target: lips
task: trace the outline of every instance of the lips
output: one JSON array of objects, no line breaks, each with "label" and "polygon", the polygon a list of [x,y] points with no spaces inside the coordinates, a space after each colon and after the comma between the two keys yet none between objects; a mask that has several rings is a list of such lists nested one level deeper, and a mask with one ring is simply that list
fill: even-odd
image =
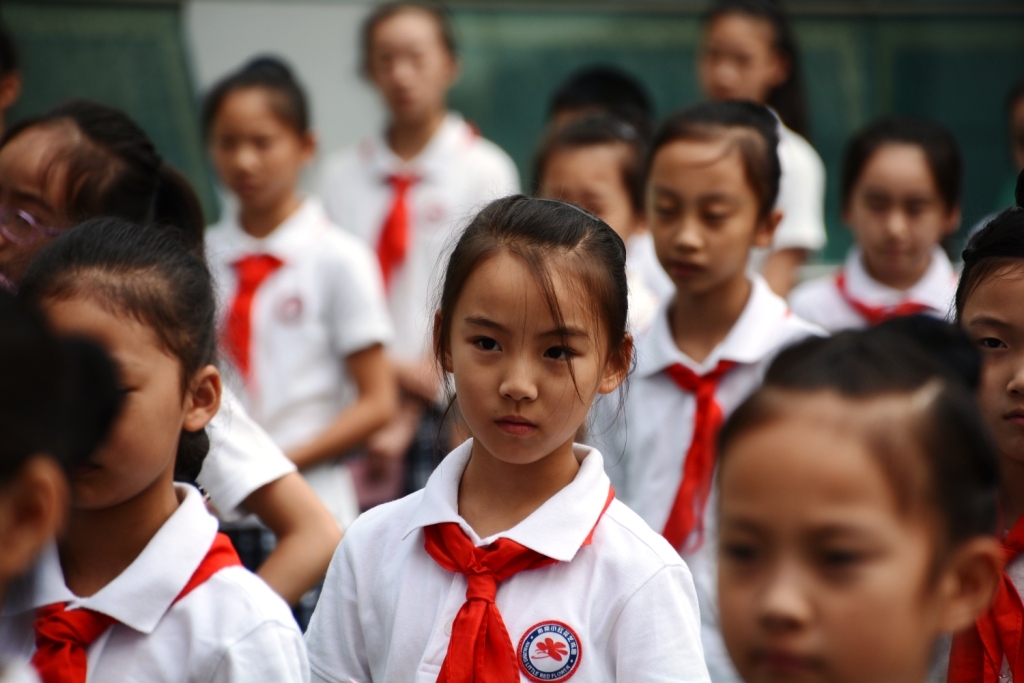
[{"label": "lips", "polygon": [[678,261],[673,261],[668,264],[667,271],[671,277],[684,279],[698,275],[704,271],[703,267],[693,263]]},{"label": "lips", "polygon": [[787,650],[775,649],[755,652],[755,661],[757,666],[764,669],[773,676],[782,676],[787,677],[806,673],[816,668],[816,662],[813,658],[795,653]]},{"label": "lips", "polygon": [[1007,413],[1003,416],[1005,420],[1011,422],[1020,427],[1024,427],[1024,408],[1018,408]]},{"label": "lips", "polygon": [[505,416],[494,421],[497,427],[508,434],[516,436],[526,436],[532,434],[537,428],[536,424],[519,416]]}]

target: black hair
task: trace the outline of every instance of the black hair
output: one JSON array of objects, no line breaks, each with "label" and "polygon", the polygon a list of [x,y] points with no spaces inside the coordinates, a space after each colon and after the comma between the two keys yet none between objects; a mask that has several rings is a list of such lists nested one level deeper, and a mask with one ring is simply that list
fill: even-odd
[{"label": "black hair", "polygon": [[161,158],[147,134],[124,111],[86,100],[73,100],[56,106],[41,115],[22,120],[8,131],[0,142],[0,149],[25,131],[39,127],[65,128],[65,139],[49,153],[47,183],[64,178],[63,207],[68,221],[73,224],[98,216],[116,216],[138,224],[156,226],[165,230],[196,256],[202,256],[205,222],[199,200],[187,179]]},{"label": "black hair", "polygon": [[[596,303],[594,312],[595,322],[606,336],[609,360],[629,366],[630,358],[623,355],[626,347],[628,310],[627,287],[625,271],[626,248],[620,237],[603,221],[574,205],[557,200],[538,199],[515,195],[493,201],[477,214],[462,234],[448,260],[437,309],[439,313],[436,350],[436,360],[441,368],[447,367],[454,309],[469,277],[481,263],[502,252],[511,253],[529,268],[542,291],[554,319],[561,326],[562,314],[555,295],[552,281],[553,259],[565,259],[557,266],[560,272],[570,271],[575,275],[583,289]],[[449,406],[456,400],[452,394]]]},{"label": "black hair", "polygon": [[558,87],[552,96],[548,111],[548,120],[565,111],[591,111],[604,112],[631,125],[644,136],[649,136],[653,118],[653,108],[650,96],[641,81],[624,70],[608,65],[593,65],[576,71]]},{"label": "black hair", "polygon": [[20,67],[20,62],[17,47],[7,24],[0,19],[0,77],[6,76],[7,74],[18,71]]},{"label": "black hair", "polygon": [[766,218],[774,207],[778,196],[781,170],[777,149],[779,141],[775,118],[765,106],[751,102],[736,101],[702,103],[685,108],[669,116],[656,131],[649,149],[644,178],[649,178],[654,159],[660,149],[676,141],[683,140],[702,141],[715,139],[733,134],[733,142],[739,150],[747,179],[759,202],[759,218]]},{"label": "black hair", "polygon": [[646,156],[647,140],[638,129],[626,122],[606,113],[596,113],[569,123],[551,132],[546,138],[534,161],[533,174],[534,186],[539,191],[546,167],[552,155],[560,151],[610,144],[624,146],[626,150],[621,163],[622,182],[629,195],[633,211],[640,216],[644,213],[644,187],[643,166]]},{"label": "black hair", "polygon": [[382,22],[396,15],[410,10],[423,12],[435,21],[442,44],[453,60],[458,59],[459,53],[454,29],[449,12],[442,3],[432,0],[396,0],[378,5],[363,22],[360,37],[361,72],[365,74],[369,74],[370,62],[370,54],[375,31]]},{"label": "black hair", "polygon": [[[65,299],[78,295],[89,296],[120,314],[128,315],[151,328],[167,352],[178,358],[182,368],[182,388],[183,392],[197,371],[216,362],[215,303],[210,274],[204,262],[189,253],[169,235],[161,231],[141,229],[138,225],[116,218],[96,218],[79,225],[44,248],[32,262],[21,285],[20,296],[36,304],[52,299]],[[195,481],[209,448],[209,441],[204,428],[195,432],[182,431],[175,466],[175,478],[182,481]]]},{"label": "black hair", "polygon": [[1015,191],[1016,205],[1003,211],[972,236],[962,254],[964,263],[955,297],[955,309],[957,321],[961,319],[967,299],[985,279],[1008,266],[1024,265],[1024,169],[1018,174]]},{"label": "black hair", "polygon": [[279,58],[268,56],[260,56],[251,60],[238,70],[221,79],[211,88],[204,101],[201,114],[201,119],[204,135],[209,136],[217,115],[227,96],[236,91],[257,88],[264,90],[270,95],[270,106],[275,116],[299,135],[304,136],[309,132],[310,118],[308,102],[305,92],[294,76],[290,68]]},{"label": "black hair", "polygon": [[[973,537],[992,534],[997,530],[1000,466],[996,451],[971,388],[980,362],[977,350],[962,331],[937,321],[915,329],[911,326],[881,326],[859,331],[844,331],[830,338],[811,338],[781,352],[770,366],[762,387],[736,410],[719,433],[723,461],[727,460],[729,446],[741,435],[775,420],[787,411],[785,396],[830,392],[850,402],[866,402],[889,397],[905,397],[906,412],[864,423],[861,434],[882,466],[902,511],[924,507],[937,511],[944,552]],[[951,357],[964,359],[973,356],[966,366],[950,367],[946,361]],[[945,326],[940,338],[927,338],[937,326]]]},{"label": "black hair", "polygon": [[788,64],[789,75],[785,82],[776,87],[769,93],[767,104],[772,108],[787,127],[806,138],[810,136],[810,122],[801,67],[800,54],[797,41],[786,14],[774,0],[717,0],[705,16],[705,23],[709,24],[720,17],[739,14],[765,21],[770,24],[774,35],[773,47],[779,57]]},{"label": "black hair", "polygon": [[50,332],[38,310],[0,290],[0,364],[4,368],[0,375],[0,484],[14,477],[29,458],[39,454],[50,455],[66,468],[83,463],[101,442],[116,417],[121,400],[114,366],[104,352],[88,341],[71,339],[58,341]]},{"label": "black hair", "polygon": [[939,195],[949,212],[960,206],[963,169],[963,160],[956,139],[949,130],[937,123],[924,119],[894,116],[880,119],[872,123],[853,136],[847,146],[843,163],[841,183],[841,202],[844,210],[849,206],[855,187],[872,156],[886,144],[903,144],[918,146],[924,154]]}]

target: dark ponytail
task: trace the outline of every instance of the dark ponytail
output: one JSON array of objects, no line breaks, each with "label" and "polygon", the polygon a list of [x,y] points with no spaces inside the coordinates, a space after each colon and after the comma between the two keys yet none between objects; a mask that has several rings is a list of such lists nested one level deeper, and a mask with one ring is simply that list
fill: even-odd
[{"label": "dark ponytail", "polygon": [[[197,372],[216,361],[215,303],[210,274],[204,262],[187,252],[174,237],[163,231],[141,229],[138,225],[116,218],[98,218],[81,224],[43,249],[33,261],[21,285],[20,295],[30,302],[67,298],[83,294],[102,299],[114,309],[142,322],[152,329],[166,351],[178,359],[182,368],[182,392],[186,389]],[[182,431],[174,474],[179,481],[195,481],[209,448],[209,442],[204,429],[194,432]]]},{"label": "dark ponytail", "polygon": [[100,216],[114,216],[145,226],[154,226],[169,231],[193,256],[202,257],[205,222],[200,203],[187,179],[161,159],[149,137],[133,120],[120,110],[86,100],[74,100],[56,106],[41,115],[24,120],[9,130],[0,143],[0,148],[27,130],[43,126],[68,131],[58,146],[50,152],[47,164],[48,181],[55,181],[57,172],[65,176],[64,204],[68,222],[72,224]]}]

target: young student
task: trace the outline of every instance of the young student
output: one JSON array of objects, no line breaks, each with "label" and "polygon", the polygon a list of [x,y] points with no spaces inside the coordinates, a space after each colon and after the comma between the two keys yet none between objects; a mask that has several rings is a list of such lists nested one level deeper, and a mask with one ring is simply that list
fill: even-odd
[{"label": "young student", "polygon": [[982,411],[993,436],[1003,473],[1003,481],[1000,494],[1001,512],[1002,551],[1006,566],[990,610],[978,620],[974,628],[954,640],[948,676],[949,683],[988,682],[1024,679],[1024,661],[1019,654],[1022,642],[1021,624],[1024,619],[1021,590],[1024,585],[1024,452],[1024,406],[1022,386],[1024,375],[1024,316],[1019,303],[1024,287],[1024,177],[1023,171],[1017,182],[1015,207],[1005,210],[972,238],[964,252],[964,268],[956,295],[957,321],[980,348],[983,362],[978,396]]},{"label": "young student", "polygon": [[[99,216],[116,216],[168,232],[176,237],[195,257],[204,257],[204,223],[198,200],[185,178],[161,160],[148,137],[127,115],[115,109],[82,100],[59,105],[42,115],[19,123],[0,144],[0,279],[5,275],[12,286],[19,282],[32,258],[41,248],[82,220]],[[220,515],[229,519],[252,511],[278,535],[277,547],[260,569],[260,575],[289,602],[297,602],[308,589],[321,580],[340,537],[340,529],[286,457],[245,413],[230,391],[225,391],[219,413],[210,426],[211,452],[198,479]]]},{"label": "young student", "polygon": [[922,313],[944,318],[949,315],[958,277],[941,243],[958,229],[960,218],[960,195],[962,180],[962,160],[956,140],[948,130],[928,120],[895,117],[881,119],[859,132],[848,145],[844,161],[841,194],[845,222],[850,226],[856,241],[839,273],[802,283],[789,295],[790,304],[796,314],[830,331],[874,325],[894,317]]},{"label": "young student", "polygon": [[775,117],[764,107],[753,103],[731,101],[697,105],[669,116],[653,138],[646,177],[648,223],[659,260],[677,289],[658,311],[649,330],[638,341],[636,370],[626,397],[626,410],[616,420],[614,401],[602,401],[591,422],[591,439],[609,456],[610,472],[624,501],[681,553],[694,575],[703,627],[702,642],[712,681],[726,681],[735,678],[718,633],[714,577],[714,507],[708,503],[715,471],[715,434],[723,419],[759,385],[766,366],[781,348],[820,330],[791,314],[784,300],[774,294],[760,276],[748,276],[746,264],[751,249],[769,244],[781,214],[774,208],[779,179]]},{"label": "young student", "polygon": [[434,329],[437,362],[452,375],[456,401],[472,437],[443,459],[423,490],[363,514],[347,533],[333,561],[307,637],[314,680],[563,681],[567,680],[708,681],[700,650],[697,605],[690,574],[676,553],[614,496],[599,451],[572,443],[594,398],[614,391],[629,371],[632,343],[627,330],[627,292],[623,243],[605,223],[568,203],[514,196],[490,203],[469,225],[449,258]]},{"label": "young student", "polygon": [[[382,96],[390,117],[381,134],[326,159],[320,192],[331,220],[369,244],[379,258],[395,333],[394,343],[388,349],[397,371],[403,397],[399,414],[368,442],[372,466],[384,478],[401,479],[401,460],[410,448],[406,486],[412,491],[423,486],[435,460],[439,413],[434,406],[441,390],[429,354],[431,320],[430,301],[446,248],[474,212],[491,199],[517,192],[520,184],[514,163],[501,149],[485,139],[458,114],[447,110],[446,95],[458,76],[459,66],[453,31],[447,12],[435,2],[401,0],[378,5],[365,21],[362,36],[362,71]],[[424,424],[418,444],[413,444],[421,420]]]},{"label": "young student", "polygon": [[389,421],[397,402],[395,380],[382,349],[392,336],[379,275],[372,252],[360,241],[331,224],[318,201],[301,197],[298,187],[301,172],[315,152],[305,95],[286,66],[272,58],[258,58],[214,85],[204,104],[203,122],[214,163],[223,182],[238,198],[239,210],[209,231],[207,238],[209,260],[221,301],[222,348],[234,371],[229,377],[252,415],[297,466],[342,529],[350,525],[359,511],[351,475],[340,459]]},{"label": "young student", "polygon": [[714,101],[741,99],[770,106],[778,121],[778,153],[782,174],[776,206],[782,213],[782,219],[773,239],[770,253],[766,247],[756,251],[751,263],[752,269],[762,273],[774,292],[784,297],[797,282],[798,269],[812,253],[823,248],[826,242],[824,218],[825,170],[822,160],[807,140],[809,124],[796,39],[784,13],[773,0],[717,0],[707,14],[699,63],[699,74],[703,90]]},{"label": "young student", "polygon": [[41,308],[56,334],[94,339],[114,358],[124,403],[110,434],[94,455],[71,472],[71,512],[59,545],[43,555],[26,582],[7,599],[0,624],[0,651],[31,657],[43,681],[126,680],[169,681],[308,680],[308,665],[300,633],[285,602],[260,579],[246,571],[195,487],[182,482],[195,481],[210,444],[204,429],[220,407],[221,383],[216,366],[215,301],[208,269],[170,236],[114,217],[88,220],[43,250],[27,272],[18,295]]},{"label": "young student", "polygon": [[[718,501],[719,562],[718,583],[723,635],[733,660],[746,683],[775,681],[926,682],[938,644],[946,637],[969,626],[987,608],[998,583],[1002,558],[994,532],[998,511],[999,464],[985,424],[965,378],[950,370],[949,358],[957,358],[977,376],[978,358],[969,341],[938,321],[930,320],[928,345],[948,348],[931,352],[893,324],[804,342],[781,353],[768,371],[764,386],[733,413],[721,432]],[[982,681],[979,668],[977,675],[957,681]]]},{"label": "young student", "polygon": [[608,114],[596,113],[568,123],[549,134],[535,160],[534,167],[534,181],[536,196],[568,201],[594,214],[614,229],[627,247],[627,273],[631,330],[641,331],[647,328],[659,304],[658,296],[645,282],[641,267],[636,258],[637,244],[647,233],[644,212],[643,173],[647,140],[637,128]]},{"label": "young student", "polygon": [[606,113],[631,125],[644,137],[650,136],[654,113],[651,99],[643,84],[630,74],[616,67],[605,65],[594,65],[575,71],[551,96],[547,119],[550,127],[556,130],[577,119],[600,113]]},{"label": "young student", "polygon": [[7,25],[0,19],[0,136],[5,131],[6,113],[17,101],[21,93],[21,78],[18,52],[17,47]]},{"label": "young student", "polygon": [[[32,566],[40,552],[54,538],[66,519],[68,500],[66,469],[86,460],[103,439],[122,401],[112,361],[96,346],[80,340],[57,341],[48,331],[39,314],[0,290],[0,365],[5,369],[0,375],[0,549],[0,605],[6,598],[10,586]],[[38,680],[27,659],[0,655],[0,683],[32,683]]]}]

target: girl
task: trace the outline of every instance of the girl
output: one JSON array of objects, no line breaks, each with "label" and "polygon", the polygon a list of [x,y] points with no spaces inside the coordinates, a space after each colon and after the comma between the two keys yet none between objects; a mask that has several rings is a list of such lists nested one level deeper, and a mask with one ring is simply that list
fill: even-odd
[{"label": "girl", "polygon": [[[612,227],[627,246],[627,272],[631,329],[642,330],[647,328],[659,303],[657,295],[645,282],[646,276],[636,258],[638,244],[647,234],[643,203],[643,165],[646,153],[646,141],[635,127],[607,114],[595,114],[573,121],[553,130],[546,140],[535,161],[534,180],[537,196],[561,199],[575,204],[596,215]],[[660,266],[654,263],[653,267],[667,280]]]},{"label": "girl", "polygon": [[218,410],[221,391],[220,376],[215,366],[214,299],[208,269],[169,236],[113,217],[85,222],[41,252],[22,281],[21,296],[40,306],[58,334],[87,337],[103,345],[116,362],[125,403],[109,437],[93,457],[73,470],[71,480],[72,507],[66,532],[56,552],[45,554],[22,590],[13,592],[0,623],[0,645],[8,652],[30,655],[43,680],[147,680],[151,681],[308,680],[307,663],[300,633],[284,601],[243,567],[195,488],[175,480],[193,481],[210,446],[204,428]]},{"label": "girl", "polygon": [[[159,158],[146,134],[122,112],[99,104],[77,101],[60,105],[42,115],[19,123],[0,143],[0,274],[16,285],[33,256],[56,236],[89,217],[116,216],[172,233],[193,255],[203,258],[203,220],[199,202],[187,181]],[[341,534],[338,527],[290,462],[247,415],[230,392],[225,392],[220,412],[210,425],[211,452],[198,479],[220,515],[230,520],[251,511],[264,520],[278,536],[278,546],[260,569],[260,575],[289,602],[295,602],[323,576]]]},{"label": "girl", "polygon": [[903,118],[887,118],[876,122],[856,135],[847,148],[841,188],[846,223],[851,227],[857,242],[839,273],[804,283],[791,292],[790,302],[795,313],[831,331],[873,325],[890,318],[922,312],[941,318],[948,316],[958,278],[940,243],[955,232],[960,221],[961,156],[953,135],[939,125],[928,121]]},{"label": "girl", "polygon": [[213,159],[222,180],[238,197],[240,211],[209,231],[209,257],[222,304],[222,345],[233,366],[237,389],[244,393],[250,413],[297,466],[342,529],[352,522],[359,511],[351,476],[339,458],[360,445],[391,418],[397,400],[395,382],[382,350],[391,333],[378,272],[371,253],[361,242],[330,223],[318,202],[298,195],[299,174],[315,152],[305,96],[287,68],[275,59],[257,59],[214,86],[204,105],[203,120]]},{"label": "girl", "polygon": [[[804,342],[781,353],[768,371],[764,387],[734,412],[722,431],[719,485],[719,592],[723,634],[732,658],[746,682],[821,681],[925,683],[940,638],[965,628],[986,609],[997,584],[1002,559],[994,536],[999,467],[986,427],[964,378],[949,370],[949,357],[970,358],[973,351],[965,338],[951,335],[942,323],[933,322],[926,340],[931,347],[945,334],[948,347],[939,356],[918,345],[914,338],[889,326]],[[982,681],[980,667],[976,674],[958,681]],[[973,372],[977,377],[977,353],[973,352]]]},{"label": "girl", "polygon": [[[85,461],[105,435],[121,402],[114,369],[109,359],[96,347],[83,341],[56,342],[34,311],[19,304],[8,294],[0,291],[0,365],[5,369],[0,375],[0,549],[0,604],[5,598],[9,588],[30,566],[63,525],[67,510],[67,482],[64,469]],[[36,679],[27,661],[17,657],[10,659],[0,652],[0,680],[4,683],[30,683]]]},{"label": "girl", "polygon": [[955,640],[951,656],[948,680],[952,683],[975,681],[990,683],[1003,680],[1024,680],[1024,661],[1019,657],[1022,641],[1021,625],[1024,614],[1020,592],[1024,582],[1024,480],[1024,407],[1021,381],[1024,376],[1024,313],[1021,309],[1020,298],[1024,292],[1024,176],[1022,171],[1016,186],[1016,207],[1004,211],[973,237],[964,253],[964,267],[955,301],[957,320],[981,350],[983,362],[978,396],[984,416],[993,435],[1004,475],[1001,496],[1003,543],[1002,552],[1007,564],[990,611],[977,621],[976,627]]},{"label": "girl", "polygon": [[714,436],[723,418],[759,385],[766,365],[781,348],[819,330],[793,315],[759,276],[748,278],[746,264],[751,249],[769,244],[781,214],[774,208],[779,179],[775,120],[764,106],[743,102],[701,104],[671,116],[654,136],[647,173],[647,218],[658,259],[675,284],[675,295],[660,307],[648,332],[638,341],[638,363],[623,415],[617,421],[611,413],[612,402],[602,402],[592,421],[594,439],[603,452],[623,456],[612,468],[625,502],[682,553],[695,578],[703,625],[702,643],[711,676],[717,683],[734,677],[717,628],[717,609],[714,587],[714,519],[708,499],[715,470]]},{"label": "girl", "polygon": [[473,438],[445,457],[422,491],[365,513],[349,530],[334,559],[307,637],[314,677],[326,681],[564,681],[578,673],[577,680],[707,681],[700,650],[696,599],[688,569],[670,547],[613,497],[599,451],[572,443],[595,396],[614,391],[628,372],[630,361],[624,245],[607,224],[567,203],[514,196],[490,203],[468,226],[449,259],[435,325],[435,347],[439,365],[452,375],[458,407]]},{"label": "girl", "polygon": [[771,244],[771,253],[760,247],[752,260],[753,270],[762,272],[774,291],[784,297],[797,281],[797,270],[811,253],[824,247],[826,240],[824,219],[825,169],[822,160],[806,139],[809,127],[797,43],[786,16],[773,0],[717,0],[707,15],[702,49],[699,60],[699,77],[706,96],[715,101],[737,99],[755,102],[771,107],[778,121],[778,153],[782,174],[776,206],[782,213],[782,220]]},{"label": "girl", "polygon": [[405,488],[415,491],[424,485],[438,456],[436,437],[440,414],[436,404],[442,394],[430,355],[430,296],[436,291],[438,267],[457,233],[487,201],[519,191],[518,173],[512,159],[458,114],[447,110],[447,95],[460,73],[457,47],[449,15],[440,3],[424,0],[398,0],[377,5],[362,24],[361,71],[379,93],[389,116],[380,133],[326,159],[321,180],[321,195],[330,218],[376,251],[386,288],[388,307],[396,329],[394,344],[389,349],[403,394],[399,413],[370,439],[367,447],[375,468],[400,478],[406,460]]}]

